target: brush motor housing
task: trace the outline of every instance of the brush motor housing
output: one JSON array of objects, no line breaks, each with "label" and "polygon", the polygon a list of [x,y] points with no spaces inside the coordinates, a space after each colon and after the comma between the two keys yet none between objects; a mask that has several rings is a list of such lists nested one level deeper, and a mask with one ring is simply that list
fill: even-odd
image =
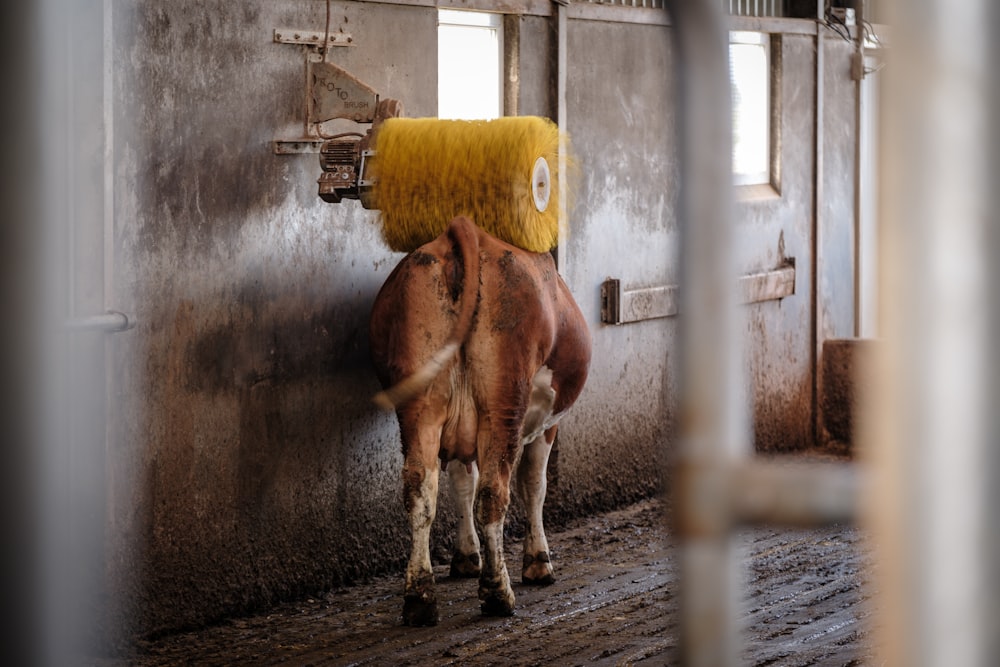
[{"label": "brush motor housing", "polygon": [[333,138],[323,143],[320,150],[320,163],[322,172],[318,180],[318,196],[327,203],[340,203],[344,198],[359,199],[365,208],[370,208],[371,181],[364,178],[366,162],[374,153],[370,150],[362,148],[362,140],[348,138]]},{"label": "brush motor housing", "polygon": [[364,208],[375,209],[373,190],[374,182],[368,173],[369,166],[375,155],[375,151],[371,148],[380,125],[385,119],[403,116],[403,103],[393,99],[385,99],[377,103],[373,121],[370,129],[363,134],[359,132],[347,132],[330,137],[320,146],[319,163],[322,171],[318,179],[318,196],[326,203],[339,203],[344,199],[358,199]]}]

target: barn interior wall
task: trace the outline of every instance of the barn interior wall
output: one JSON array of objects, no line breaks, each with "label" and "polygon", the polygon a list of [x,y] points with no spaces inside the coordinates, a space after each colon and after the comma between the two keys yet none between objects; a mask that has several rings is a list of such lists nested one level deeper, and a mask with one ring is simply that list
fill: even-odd
[{"label": "barn interior wall", "polygon": [[[326,205],[316,197],[316,155],[275,156],[271,141],[301,135],[305,50],[271,40],[274,28],[322,29],[326,3],[289,0],[231,3],[184,0],[113,3],[113,288],[119,308],[134,315],[137,326],[108,343],[110,388],[106,459],[108,608],[103,623],[118,638],[175,631],[400,568],[410,544],[398,481],[402,461],[394,417],[378,412],[367,399],[378,387],[368,360],[367,316],[376,291],[400,257],[382,244],[374,215],[354,202]],[[546,513],[552,522],[650,495],[662,486],[662,465],[674,423],[676,318],[664,318],[620,326],[600,324],[600,282],[612,275],[635,287],[677,283],[677,168],[674,145],[673,68],[669,32],[665,26],[573,20],[568,26],[568,127],[579,172],[568,238],[559,251],[560,266],[592,329],[595,353],[588,388],[560,430],[557,482],[551,488]],[[741,269],[772,268],[782,253],[797,260],[795,295],[747,308],[759,447],[792,449],[809,443],[813,373],[811,255],[813,246],[815,38],[801,34],[783,39],[781,197],[740,204]],[[386,96],[403,100],[408,117],[436,114],[436,12],[419,4],[332,2],[331,28],[353,34],[352,47],[334,49],[329,58]],[[552,114],[553,33],[548,17],[524,16],[521,20],[521,114]],[[445,555],[451,506],[443,493],[434,550]]]},{"label": "barn interior wall", "polygon": [[[674,416],[670,399],[675,375],[670,350],[674,348],[675,321],[663,318],[616,327],[600,324],[600,284],[612,275],[628,285],[651,286],[677,282],[676,243],[677,162],[674,137],[673,82],[669,34],[663,26],[573,20],[568,27],[567,113],[569,134],[578,172],[571,204],[569,236],[560,246],[560,267],[590,325],[595,349],[587,389],[561,426],[559,464],[566,483],[583,489],[565,501],[592,510],[653,492],[661,485],[663,456]],[[551,493],[554,507],[564,500],[559,487]]]},{"label": "barn interior wall", "polygon": [[761,451],[795,450],[810,442],[813,394],[812,315],[812,278],[810,270],[814,260],[813,234],[815,181],[815,82],[816,54],[814,36],[786,34],[780,37],[780,60],[776,96],[780,103],[780,118],[777,163],[779,176],[771,189],[743,191],[737,199],[736,224],[736,248],[739,273],[746,274],[769,270],[793,260],[796,270],[793,296],[745,306],[745,353],[747,361],[751,418],[756,448]]},{"label": "barn interior wall", "polygon": [[[119,383],[108,453],[113,560],[133,567],[112,570],[112,587],[124,603],[110,623],[144,635],[201,623],[399,566],[408,548],[399,488],[400,450],[393,416],[377,411],[368,399],[378,388],[368,361],[367,313],[377,290],[399,258],[382,244],[373,214],[352,201],[333,207],[316,198],[317,155],[277,156],[271,141],[302,135],[305,49],[272,41],[274,28],[323,29],[325,3],[180,1],[115,4],[115,69],[118,77],[116,129],[115,278],[123,309],[134,314],[139,326],[115,340],[113,358]],[[354,34],[354,43],[329,57],[387,96],[403,99],[411,116],[436,115],[435,10],[343,2],[332,5],[331,28]]]}]

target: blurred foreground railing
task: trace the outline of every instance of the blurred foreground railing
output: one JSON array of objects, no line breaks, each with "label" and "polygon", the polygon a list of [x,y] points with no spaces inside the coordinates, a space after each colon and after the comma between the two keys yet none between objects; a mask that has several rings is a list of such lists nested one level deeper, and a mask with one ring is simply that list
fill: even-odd
[{"label": "blurred foreground railing", "polygon": [[881,264],[884,344],[867,372],[877,371],[862,420],[860,464],[786,467],[753,460],[749,441],[735,306],[729,285],[733,282],[730,111],[726,33],[716,1],[670,1],[678,67],[682,185],[680,206],[682,279],[680,441],[670,475],[675,501],[674,529],[681,546],[681,652],[685,665],[726,665],[739,663],[739,553],[731,534],[739,523],[764,521],[802,524],[859,519],[868,530],[874,555],[876,665],[990,665],[1000,653],[1000,522],[991,510],[1000,505],[1000,365],[994,342],[1000,329],[1000,300],[994,294],[1000,278],[1000,230],[995,199],[999,152],[995,119],[1000,108],[1000,71],[993,34],[1000,25],[1000,9],[986,0],[896,2],[888,17],[893,35],[883,139]]}]

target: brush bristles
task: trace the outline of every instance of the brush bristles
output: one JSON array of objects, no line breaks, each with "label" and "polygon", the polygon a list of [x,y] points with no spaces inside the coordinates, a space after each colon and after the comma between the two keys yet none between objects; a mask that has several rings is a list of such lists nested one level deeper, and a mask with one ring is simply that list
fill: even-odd
[{"label": "brush bristles", "polygon": [[[375,206],[381,211],[383,237],[394,251],[409,252],[437,237],[457,215],[467,215],[478,225],[501,240],[530,251],[545,252],[556,246],[559,240],[558,169],[559,129],[549,119],[528,116],[503,118],[487,121],[393,118],[381,125],[376,140],[376,157],[372,162]],[[534,164],[539,157],[545,158],[551,172],[549,205],[539,212],[534,204],[531,183]]]}]

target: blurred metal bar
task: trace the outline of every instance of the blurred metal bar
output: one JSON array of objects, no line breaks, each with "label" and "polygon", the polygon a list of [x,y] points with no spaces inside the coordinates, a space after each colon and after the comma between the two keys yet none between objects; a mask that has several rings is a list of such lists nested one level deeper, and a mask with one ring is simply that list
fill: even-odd
[{"label": "blurred metal bar", "polygon": [[681,536],[686,540],[696,541],[700,538],[730,531],[739,524],[755,524],[764,523],[791,526],[810,526],[851,522],[859,515],[864,477],[862,469],[850,465],[771,461],[749,461],[741,464],[727,466],[709,462],[699,462],[688,466],[681,482],[686,496]]},{"label": "blurred metal bar", "polygon": [[998,394],[1000,387],[998,272],[997,139],[996,115],[1000,91],[996,38],[1000,13],[994,0],[890,2],[887,20],[892,27],[891,59],[884,72],[886,90],[882,153],[882,324],[887,343],[875,395],[877,406],[864,422],[868,454],[877,464],[876,495],[870,504],[879,570],[881,654],[872,664],[985,666],[995,664],[1000,651],[1000,603],[997,501],[1000,488]]},{"label": "blurred metal bar", "polygon": [[116,311],[110,311],[104,314],[71,319],[64,324],[67,331],[99,331],[107,333],[113,333],[125,331],[135,327],[135,321],[124,313]]},{"label": "blurred metal bar", "polygon": [[736,297],[733,285],[737,277],[733,260],[731,225],[733,218],[731,111],[727,33],[718,1],[677,0],[668,4],[675,27],[673,34],[678,71],[680,127],[677,134],[681,159],[680,221],[681,305],[680,334],[680,440],[671,482],[675,491],[675,530],[680,540],[680,647],[683,663],[690,666],[736,664],[738,653],[738,551],[729,532],[729,511],[723,490],[714,487],[715,477],[704,472],[731,466],[749,455],[745,410],[740,396],[743,383],[736,342]]},{"label": "blurred metal bar", "polygon": [[867,479],[865,471],[853,465],[808,463],[752,461],[730,472],[727,487],[734,519],[742,523],[762,523],[807,526],[851,522],[859,516],[863,488]]}]

